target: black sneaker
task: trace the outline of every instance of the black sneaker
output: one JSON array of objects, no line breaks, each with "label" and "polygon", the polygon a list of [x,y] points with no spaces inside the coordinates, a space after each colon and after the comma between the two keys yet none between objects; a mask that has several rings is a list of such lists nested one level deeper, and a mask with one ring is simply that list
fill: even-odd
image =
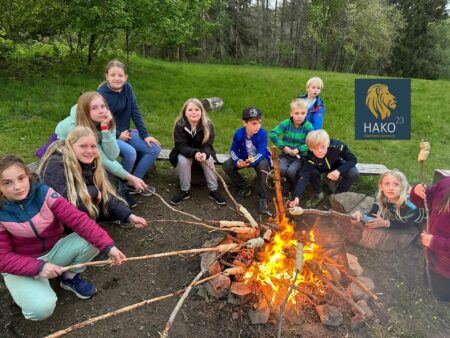
[{"label": "black sneaker", "polygon": [[210,191],[209,196],[209,198],[213,199],[218,205],[224,205],[226,204],[226,200],[224,198],[218,191],[219,190],[214,190],[216,191]]},{"label": "black sneaker", "polygon": [[189,199],[191,196],[190,192],[188,191],[181,191],[180,193],[173,197],[170,201],[171,204],[176,205],[180,204],[183,200]]},{"label": "black sneaker", "polygon": [[120,194],[125,200],[127,203],[130,209],[132,209],[136,207],[137,206],[137,202],[134,199],[130,194],[128,190],[127,189],[122,191],[121,190]]},{"label": "black sneaker", "polygon": [[269,215],[270,216],[272,215],[267,207],[267,204],[265,199],[259,198],[258,201],[258,205],[257,209],[258,213],[263,214]]},{"label": "black sneaker", "polygon": [[247,197],[251,195],[251,187],[248,185],[240,189],[237,193],[235,197],[235,200],[238,202],[242,201]]}]

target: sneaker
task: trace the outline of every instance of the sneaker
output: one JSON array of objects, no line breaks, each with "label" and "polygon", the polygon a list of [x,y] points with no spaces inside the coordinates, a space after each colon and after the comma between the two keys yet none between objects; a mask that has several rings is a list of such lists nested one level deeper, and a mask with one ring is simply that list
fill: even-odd
[{"label": "sneaker", "polygon": [[132,187],[128,187],[129,193],[132,195],[139,194],[143,196],[152,196],[156,191],[155,187],[151,186],[146,186],[148,187],[143,190],[139,190]]},{"label": "sneaker", "polygon": [[220,191],[216,190],[214,191],[210,191],[209,196],[209,198],[213,199],[218,205],[225,205],[226,203],[225,199],[224,198],[219,192]]},{"label": "sneaker", "polygon": [[313,208],[320,204],[324,199],[324,194],[325,193],[321,192],[318,194],[313,194],[313,195],[306,203],[306,207],[311,208]]},{"label": "sneaker", "polygon": [[137,202],[134,199],[130,194],[129,190],[124,190],[120,192],[120,195],[124,198],[128,205],[131,210],[137,206]]},{"label": "sneaker", "polygon": [[80,274],[77,274],[71,279],[62,278],[60,284],[61,287],[66,290],[71,291],[77,295],[80,299],[86,299],[90,298],[95,295],[97,291],[94,285],[88,281],[81,278]]},{"label": "sneaker", "polygon": [[171,204],[176,205],[180,204],[183,200],[189,199],[191,196],[190,192],[188,191],[181,191],[180,193],[173,197],[170,201]]},{"label": "sneaker", "polygon": [[245,198],[251,195],[251,187],[248,185],[239,190],[236,195],[235,198],[236,201],[239,202],[243,201]]},{"label": "sneaker", "polygon": [[258,205],[257,209],[258,213],[263,214],[269,215],[270,216],[272,215],[270,211],[268,210],[266,200],[261,198],[259,198],[258,201]]}]

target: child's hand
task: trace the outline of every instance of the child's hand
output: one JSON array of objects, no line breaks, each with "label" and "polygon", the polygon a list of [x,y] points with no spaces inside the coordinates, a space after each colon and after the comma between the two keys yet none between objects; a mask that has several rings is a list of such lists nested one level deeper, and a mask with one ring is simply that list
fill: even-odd
[{"label": "child's hand", "polygon": [[422,234],[421,232],[421,240],[424,247],[430,247],[430,244],[433,238],[433,235],[423,232]]},{"label": "child's hand", "polygon": [[147,222],[144,218],[137,216],[133,214],[132,213],[129,217],[128,221],[136,228],[142,228],[146,226],[147,226]]},{"label": "child's hand", "polygon": [[135,189],[142,191],[143,191],[147,188],[147,184],[141,179],[131,174],[130,174],[124,179],[126,180],[128,184],[132,185]]},{"label": "child's hand", "polygon": [[159,141],[155,138],[151,136],[149,136],[144,139],[144,141],[149,145],[147,146],[152,147],[152,143],[154,143],[158,145],[159,146],[161,145]]},{"label": "child's hand", "polygon": [[113,246],[109,252],[108,255],[114,262],[113,263],[114,265],[118,265],[122,264],[123,259],[127,258],[126,257],[117,247]]},{"label": "child's hand", "polygon": [[414,193],[422,199],[425,199],[426,193],[425,194],[426,188],[427,187],[423,184],[417,184],[414,188]]},{"label": "child's hand", "polygon": [[201,152],[197,152],[194,157],[195,157],[195,160],[199,162],[202,162],[206,160],[206,154]]},{"label": "child's hand", "polygon": [[238,168],[242,168],[249,167],[247,166],[250,164],[245,161],[241,159],[240,158],[237,162],[237,166]]},{"label": "child's hand", "polygon": [[108,110],[106,116],[104,120],[100,122],[100,125],[103,126],[109,126],[110,121],[113,119],[112,113]]},{"label": "child's hand", "polygon": [[291,155],[292,149],[290,147],[286,146],[281,150],[286,154],[289,155]]},{"label": "child's hand", "polygon": [[292,149],[290,155],[294,157],[296,157],[299,153],[299,149],[295,148],[297,149]]},{"label": "child's hand", "polygon": [[131,138],[131,133],[127,130],[123,131],[119,136],[119,139],[123,141],[129,141]]},{"label": "child's hand", "polygon": [[390,225],[390,221],[382,219],[383,218],[378,218],[370,220],[364,224],[366,225],[365,226],[372,229],[377,228],[388,228]]},{"label": "child's hand", "polygon": [[330,172],[327,174],[327,178],[328,178],[333,181],[337,181],[340,175],[340,172],[337,170],[333,170],[335,171]]},{"label": "child's hand", "polygon": [[47,262],[43,267],[41,271],[38,276],[41,278],[50,279],[60,276],[62,273],[62,269],[61,267],[51,263]]},{"label": "child's hand", "polygon": [[362,213],[359,211],[357,211],[350,215],[355,219],[351,220],[351,223],[354,224],[361,222],[362,217]]},{"label": "child's hand", "polygon": [[289,208],[293,208],[299,206],[299,198],[297,197],[295,197],[294,200],[288,202],[288,204]]}]

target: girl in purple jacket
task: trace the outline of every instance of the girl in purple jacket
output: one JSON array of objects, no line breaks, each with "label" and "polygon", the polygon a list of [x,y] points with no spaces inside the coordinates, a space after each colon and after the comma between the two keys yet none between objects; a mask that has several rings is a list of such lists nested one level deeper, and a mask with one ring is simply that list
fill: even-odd
[{"label": "girl in purple jacket", "polygon": [[[107,254],[118,266],[125,257],[106,232],[84,213],[80,211],[54,190],[43,184],[32,182],[29,169],[22,160],[11,154],[0,158],[0,271],[7,287],[26,319],[41,320],[48,318],[53,312],[56,304],[57,298],[49,283],[49,279],[60,277],[60,287],[73,292],[80,298],[85,299],[92,297],[96,292],[95,286],[79,276],[83,268],[63,272],[61,267],[91,261],[100,251]],[[63,223],[75,232],[63,238]]]}]

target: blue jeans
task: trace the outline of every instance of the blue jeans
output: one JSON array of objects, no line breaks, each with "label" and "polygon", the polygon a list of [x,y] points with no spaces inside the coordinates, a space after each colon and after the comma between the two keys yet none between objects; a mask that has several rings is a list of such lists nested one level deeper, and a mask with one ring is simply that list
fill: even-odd
[{"label": "blue jeans", "polygon": [[159,145],[152,143],[150,147],[139,135],[136,131],[131,131],[131,139],[128,141],[123,141],[117,138],[117,142],[120,150],[120,155],[122,158],[122,166],[127,172],[131,173],[137,158],[138,158],[138,162],[133,173],[136,176],[142,179],[158,157],[161,150]]}]

